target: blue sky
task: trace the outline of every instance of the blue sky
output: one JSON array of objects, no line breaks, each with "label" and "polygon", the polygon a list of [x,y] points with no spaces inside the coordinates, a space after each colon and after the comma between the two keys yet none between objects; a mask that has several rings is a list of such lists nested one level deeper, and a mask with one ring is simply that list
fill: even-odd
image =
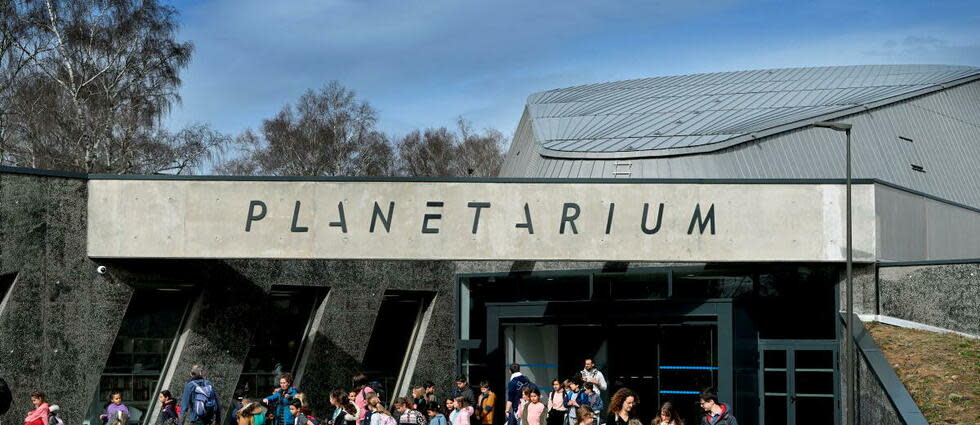
[{"label": "blue sky", "polygon": [[180,39],[195,43],[193,61],[183,74],[182,101],[166,120],[172,129],[194,122],[208,122],[221,131],[234,134],[259,125],[307,90],[337,79],[379,110],[379,128],[396,137],[416,128],[451,125],[460,114],[479,128],[492,127],[512,136],[529,93],[588,83],[667,75],[800,66],[920,63],[980,66],[980,1],[758,1],[714,0],[658,1],[572,0],[557,1],[465,0],[335,0],[313,1],[263,0],[171,0],[180,15]]}]

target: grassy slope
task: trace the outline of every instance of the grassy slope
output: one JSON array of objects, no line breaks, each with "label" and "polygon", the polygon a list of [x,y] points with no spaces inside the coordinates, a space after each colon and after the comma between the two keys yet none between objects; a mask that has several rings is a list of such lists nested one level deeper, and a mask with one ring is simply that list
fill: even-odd
[{"label": "grassy slope", "polygon": [[936,333],[902,328],[881,324],[866,324],[875,340],[881,348],[886,358],[898,374],[930,424],[965,424],[980,425],[980,340],[965,338],[957,335]]}]

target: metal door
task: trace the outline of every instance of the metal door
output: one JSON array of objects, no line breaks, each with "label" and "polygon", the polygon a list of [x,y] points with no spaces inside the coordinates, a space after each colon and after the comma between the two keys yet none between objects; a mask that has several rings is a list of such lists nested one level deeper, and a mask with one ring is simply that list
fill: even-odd
[{"label": "metal door", "polygon": [[794,340],[761,340],[760,345],[760,386],[763,395],[760,405],[760,416],[763,425],[789,425],[840,424],[839,405],[838,346],[836,341]]}]

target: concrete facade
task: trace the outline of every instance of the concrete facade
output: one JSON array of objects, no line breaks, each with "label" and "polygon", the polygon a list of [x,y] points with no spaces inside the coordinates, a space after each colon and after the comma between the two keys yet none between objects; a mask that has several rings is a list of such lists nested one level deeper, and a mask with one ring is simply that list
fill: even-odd
[{"label": "concrete facade", "polygon": [[[179,395],[192,364],[202,363],[227,407],[246,356],[253,327],[265,314],[254,300],[263,296],[274,285],[311,285],[329,288],[305,364],[305,371],[300,387],[323,397],[333,388],[349,388],[351,376],[360,370],[384,290],[425,291],[434,295],[428,329],[420,343],[412,382],[433,380],[443,392],[449,389],[455,375],[455,342],[454,265],[450,262],[288,261],[278,260],[200,261],[142,260],[91,261],[85,254],[86,183],[84,179],[21,174],[0,173],[0,275],[15,278],[0,314],[0,373],[14,390],[14,407],[2,418],[4,423],[18,423],[30,407],[29,392],[40,389],[61,407],[66,423],[80,424],[86,414],[136,284],[147,282],[191,283],[200,288],[177,342],[178,347],[163,377],[164,387]],[[322,411],[329,400],[313,398],[315,409]],[[102,276],[96,272],[97,265],[106,265],[109,271]]]}]

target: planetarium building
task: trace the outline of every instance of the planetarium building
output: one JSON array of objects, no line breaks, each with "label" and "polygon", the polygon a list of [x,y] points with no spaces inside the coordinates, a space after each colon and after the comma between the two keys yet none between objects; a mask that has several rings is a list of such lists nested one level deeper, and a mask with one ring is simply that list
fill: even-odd
[{"label": "planetarium building", "polygon": [[[156,423],[156,392],[181,390],[191,364],[203,364],[226,404],[236,392],[266,396],[279,374],[291,370],[321,416],[329,413],[325,396],[332,388],[350,388],[350,377],[360,370],[384,383],[388,393],[402,395],[417,383],[435,381],[444,399],[457,375],[488,382],[501,395],[512,362],[542,388],[578,372],[585,358],[594,359],[610,382],[604,397],[625,386],[639,393],[645,423],[663,402],[672,401],[691,423],[697,423],[697,393],[713,386],[743,424],[843,424],[848,384],[854,384],[858,423],[925,423],[921,413],[861,324],[872,321],[980,336],[980,68],[910,65],[780,69],[664,77],[586,85],[531,94],[498,179],[298,178],[85,175],[14,168],[0,168],[0,373],[15,389],[15,402],[26,407],[31,389],[46,390],[73,423],[95,422],[107,392],[121,390],[138,423]],[[854,325],[845,328],[847,258],[852,258]],[[856,347],[854,380],[847,378],[846,346]],[[21,420],[9,412],[3,422]]]}]

